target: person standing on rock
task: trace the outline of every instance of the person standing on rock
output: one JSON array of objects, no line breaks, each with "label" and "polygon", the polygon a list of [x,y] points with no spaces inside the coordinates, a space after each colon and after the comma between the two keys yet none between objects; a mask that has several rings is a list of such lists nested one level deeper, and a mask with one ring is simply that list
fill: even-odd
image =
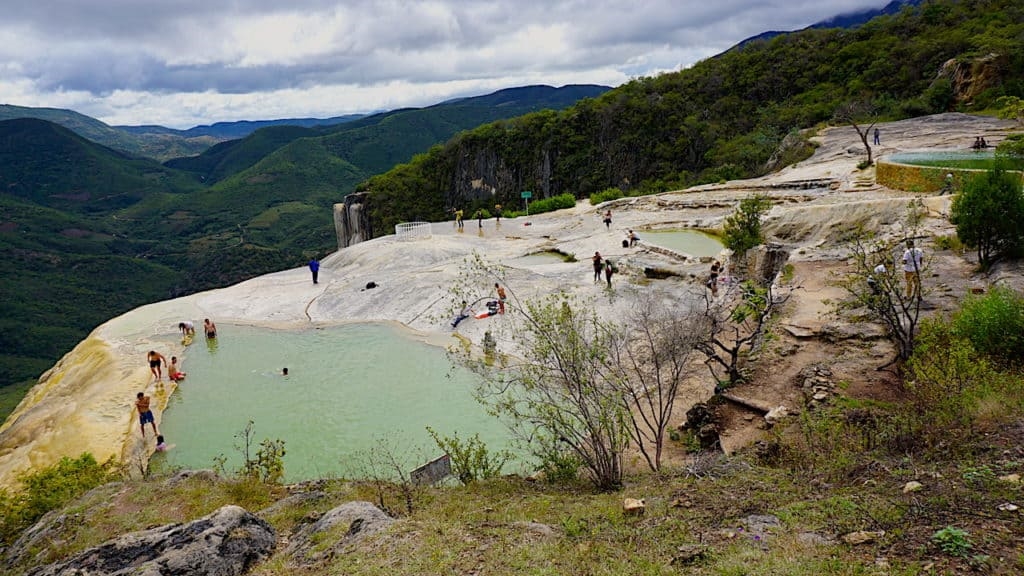
[{"label": "person standing on rock", "polygon": [[463,229],[463,217],[464,213],[462,209],[457,209],[454,214],[455,214],[456,224],[458,229]]},{"label": "person standing on rock", "polygon": [[149,422],[155,435],[159,434],[155,425],[155,419],[150,407],[151,398],[142,392],[138,392],[135,404],[139,415],[140,425],[142,436],[145,437],[145,424]]},{"label": "person standing on rock", "polygon": [[722,265],[719,260],[715,260],[711,267],[707,283],[707,287],[712,291],[712,297],[718,297],[718,279],[722,269]]},{"label": "person standing on rock", "polygon": [[594,282],[596,283],[600,281],[602,271],[603,267],[603,259],[599,252],[600,251],[595,251],[594,255],[592,258],[594,273]]},{"label": "person standing on rock", "polygon": [[497,296],[499,309],[499,314],[505,314],[505,303],[507,295],[505,289],[497,283],[494,284]]},{"label": "person standing on rock", "polygon": [[162,366],[167,364],[166,358],[156,351],[150,350],[147,355],[147,360],[155,381],[162,381]]},{"label": "person standing on rock", "polygon": [[309,261],[308,266],[311,272],[313,284],[318,284],[318,272],[320,267],[320,263],[315,256]]},{"label": "person standing on rock", "polygon": [[610,230],[610,225],[612,222],[612,214],[610,209],[609,208],[604,215],[603,221],[606,225],[606,229]]},{"label": "person standing on rock", "polygon": [[501,212],[502,208],[501,204],[495,204],[494,208],[495,212],[496,224],[500,224]]},{"label": "person standing on rock", "polygon": [[874,129],[873,140],[873,144],[876,145],[880,145],[880,130],[877,128]]},{"label": "person standing on rock", "polygon": [[612,277],[616,269],[615,265],[613,263],[610,259],[605,259],[604,267],[604,271],[607,284],[608,288],[611,288],[612,284]]},{"label": "person standing on rock", "polygon": [[902,259],[906,285],[905,298],[920,298],[921,292],[920,273],[923,267],[923,252],[920,248],[916,248],[913,240],[907,240],[907,248],[904,252]]}]

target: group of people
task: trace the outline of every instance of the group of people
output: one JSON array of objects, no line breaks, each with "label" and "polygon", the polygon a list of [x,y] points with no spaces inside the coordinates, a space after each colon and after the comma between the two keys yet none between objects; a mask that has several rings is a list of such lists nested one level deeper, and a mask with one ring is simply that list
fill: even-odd
[{"label": "group of people", "polygon": [[[921,283],[920,276],[924,266],[924,253],[920,248],[916,247],[914,242],[911,238],[906,244],[906,248],[903,253],[901,261],[904,274],[904,299],[921,298]],[[877,296],[882,294],[884,290],[882,280],[886,275],[888,271],[883,262],[873,268],[872,273],[868,276],[866,281],[873,295]]]},{"label": "group of people", "polygon": [[603,272],[608,287],[612,287],[612,276],[619,271],[614,262],[610,259],[603,257],[599,251],[595,251],[592,261],[594,272],[594,283],[599,282]]},{"label": "group of people", "polygon": [[[168,379],[174,382],[181,382],[188,375],[180,370],[177,357],[172,355],[169,363],[165,356],[154,350],[150,350],[145,356],[155,383],[160,387],[163,383],[163,370],[166,366]],[[157,439],[156,451],[164,451],[170,448],[159,433],[155,423],[155,419],[150,406],[151,398],[143,392],[137,392],[135,407],[138,413],[142,436],[146,437],[146,423],[150,424]],[[183,342],[189,342],[195,333],[195,324],[189,320],[185,320],[178,323],[178,328],[183,337]],[[207,318],[204,322],[204,333],[209,340],[217,337],[217,329],[215,323]]]},{"label": "group of people", "polygon": [[[505,314],[507,295],[506,290],[499,283],[495,283],[494,286],[496,298],[487,302],[488,313],[480,315],[481,318],[500,314]],[[477,316],[472,306],[464,300],[461,303],[459,311],[450,324],[452,328],[456,328],[464,320],[470,317]]]},{"label": "group of people", "polygon": [[[452,212],[454,217],[456,228],[460,231],[464,229],[464,211],[460,208],[452,208]],[[478,219],[478,227],[482,229],[485,210],[482,208],[478,208],[473,214],[473,218]],[[502,212],[502,204],[494,204],[494,216],[497,224],[500,225],[500,223]]]}]

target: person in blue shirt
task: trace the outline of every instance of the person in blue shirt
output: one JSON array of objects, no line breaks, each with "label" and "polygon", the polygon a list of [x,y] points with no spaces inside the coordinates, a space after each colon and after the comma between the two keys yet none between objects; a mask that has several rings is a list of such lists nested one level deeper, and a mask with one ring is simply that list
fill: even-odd
[{"label": "person in blue shirt", "polygon": [[312,274],[312,279],[314,284],[318,284],[318,273],[320,265],[319,261],[315,257],[310,260],[308,266]]}]

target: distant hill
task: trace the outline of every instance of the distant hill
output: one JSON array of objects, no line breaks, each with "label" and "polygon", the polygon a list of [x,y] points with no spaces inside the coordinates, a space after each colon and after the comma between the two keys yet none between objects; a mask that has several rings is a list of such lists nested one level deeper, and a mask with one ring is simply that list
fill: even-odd
[{"label": "distant hill", "polygon": [[119,211],[149,197],[184,195],[200,189],[192,177],[169,169],[152,160],[132,157],[92,142],[59,125],[37,118],[0,121],[0,278],[0,386],[38,375],[85,336],[90,329],[110,318],[142,304],[169,297],[182,287],[184,275],[173,267],[173,260],[153,257],[177,239],[152,235],[136,228],[134,222],[118,218]]},{"label": "distant hill", "polygon": [[302,138],[329,138],[335,154],[372,174],[383,171],[398,163],[407,161],[415,154],[449,138],[458,132],[493,120],[512,117],[543,109],[560,110],[585,98],[595,97],[608,91],[610,87],[595,85],[570,85],[558,88],[540,85],[500,90],[487,95],[455,99],[424,108],[406,108],[368,116],[337,125],[305,128],[280,126],[261,129],[242,139],[222,143],[197,156],[168,160],[166,166],[191,172],[212,184],[250,167],[276,149]]},{"label": "distant hill", "polygon": [[[835,28],[850,29],[864,24],[878,16],[896,14],[906,6],[918,6],[926,0],[893,0],[882,8],[876,9],[868,9],[835,16],[808,26],[801,30]],[[767,31],[739,42],[734,48],[742,47],[749,43],[761,40],[768,40],[790,31]]]},{"label": "distant hill", "polygon": [[186,156],[194,156],[221,142],[244,137],[261,128],[272,126],[299,126],[303,127],[326,126],[347,122],[361,118],[366,115],[355,114],[324,119],[306,118],[250,121],[220,122],[206,126],[198,126],[185,130],[180,130],[153,125],[141,126],[110,126],[94,118],[66,109],[24,107],[9,105],[0,105],[0,120],[27,118],[41,119],[63,126],[92,141],[127,154],[151,158],[161,161]]},{"label": "distant hill", "polygon": [[220,141],[243,138],[259,129],[274,126],[284,126],[307,127],[328,126],[348,122],[362,118],[367,114],[353,114],[323,119],[311,118],[299,118],[251,121],[218,122],[211,125],[202,125],[193,127],[186,130],[178,130],[156,125],[134,126],[115,126],[115,128],[139,135],[173,135],[185,138],[195,138],[205,136],[214,138]]}]

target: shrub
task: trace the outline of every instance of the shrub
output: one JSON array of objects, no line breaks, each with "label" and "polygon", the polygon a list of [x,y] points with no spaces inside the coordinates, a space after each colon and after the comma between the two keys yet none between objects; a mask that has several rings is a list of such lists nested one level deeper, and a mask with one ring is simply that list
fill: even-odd
[{"label": "shrub", "polygon": [[61,507],[75,499],[94,487],[104,484],[114,478],[113,460],[108,460],[100,465],[90,453],[84,453],[76,459],[64,457],[56,464],[35,472],[23,475],[19,479],[23,487],[23,491],[11,494],[0,489],[0,541],[7,542],[48,512]]},{"label": "shrub", "polygon": [[742,200],[734,213],[727,217],[724,226],[723,241],[725,246],[740,256],[751,248],[763,243],[762,219],[764,215],[771,207],[771,203],[767,196],[757,194]]},{"label": "shrub", "polygon": [[535,201],[529,204],[528,211],[530,215],[553,211],[561,209],[572,208],[576,206],[576,199],[571,193],[567,193],[556,196]]},{"label": "shrub", "polygon": [[623,193],[618,187],[611,187],[613,188],[608,188],[602,191],[591,194],[589,200],[591,205],[597,205],[609,201],[621,198],[625,195]]},{"label": "shrub", "polygon": [[962,529],[951,526],[946,527],[937,531],[932,535],[931,540],[940,550],[947,554],[958,557],[966,557],[972,548],[972,544],[969,539],[969,533]]},{"label": "shrub", "polygon": [[967,245],[975,249],[981,269],[986,269],[999,259],[1018,255],[1024,245],[1024,196],[1019,175],[1008,173],[998,166],[983,176],[967,180],[963,186],[963,191],[954,198],[950,213],[950,220],[956,227],[958,237]]},{"label": "shrub", "polygon": [[510,452],[502,450],[495,452],[491,452],[477,434],[464,441],[455,436],[441,436],[434,430],[428,426],[427,430],[439,448],[450,456],[453,474],[464,484],[468,484],[477,480],[482,480],[497,477],[501,472],[502,467],[513,457]]},{"label": "shrub", "polygon": [[1010,288],[996,285],[984,296],[967,298],[960,309],[953,318],[953,329],[957,335],[970,341],[976,351],[989,357],[999,364],[1004,366],[1019,365],[1024,357],[1024,296]]}]

